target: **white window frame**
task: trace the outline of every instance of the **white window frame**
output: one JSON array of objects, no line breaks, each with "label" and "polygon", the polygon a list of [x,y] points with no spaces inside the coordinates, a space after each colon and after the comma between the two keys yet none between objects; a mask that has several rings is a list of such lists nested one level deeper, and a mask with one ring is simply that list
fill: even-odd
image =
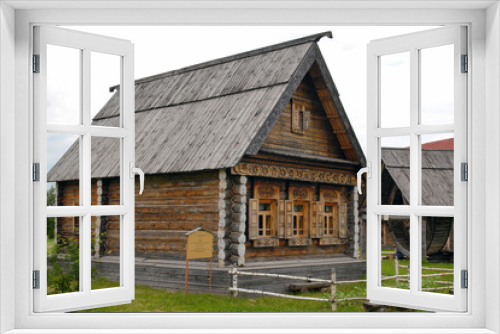
[{"label": "white window frame", "polygon": [[[134,299],[135,281],[135,254],[134,250],[135,212],[134,179],[130,177],[135,155],[134,69],[134,46],[129,41],[50,26],[35,26],[34,31],[34,53],[40,56],[40,71],[33,76],[34,90],[34,161],[40,164],[39,181],[33,184],[34,202],[34,269],[39,271],[39,289],[34,289],[34,308],[36,312],[69,311],[128,303]],[[74,125],[47,124],[47,45],[56,45],[79,50],[81,79],[79,111],[80,124]],[[46,223],[45,217],[80,217],[79,248],[80,252],[79,291],[70,293],[47,295],[47,256]],[[79,135],[79,185],[80,193],[78,206],[59,206],[47,207],[46,199],[47,185],[47,153],[46,137],[48,133],[57,134],[61,133]],[[91,52],[98,52],[118,56],[120,63],[120,122],[119,127],[92,126],[90,106],[91,82]],[[120,286],[106,289],[91,290],[91,217],[104,216],[120,215]],[[91,140],[98,137],[120,139],[120,205],[91,205]]]},{"label": "white window frame", "polygon": [[[470,183],[461,181],[460,170],[461,163],[467,163],[466,139],[467,91],[467,73],[461,73],[461,55],[466,54],[466,28],[462,26],[450,26],[371,41],[368,47],[368,147],[367,160],[371,168],[372,177],[367,179],[367,278],[367,296],[373,303],[407,306],[411,305],[417,309],[457,311],[462,312],[467,309],[466,301],[467,291],[461,288],[461,270],[467,270],[467,251],[460,245],[466,245],[467,210],[467,189]],[[453,45],[453,60],[454,122],[450,124],[439,124],[425,125],[421,123],[420,109],[422,68],[420,64],[422,50],[445,45]],[[441,216],[454,218],[454,295],[421,291],[422,283],[421,220],[425,216],[432,217]],[[422,206],[422,165],[421,134],[454,134],[454,206]],[[410,224],[410,273],[410,289],[385,288],[381,283],[381,235],[382,217],[387,215],[409,216]],[[381,126],[381,57],[404,52],[409,54],[410,118],[410,126],[385,128]],[[382,183],[381,170],[381,139],[405,135],[410,138],[410,205],[382,205],[381,196]]]},{"label": "white window frame", "polygon": [[[26,2],[7,1],[0,4],[0,85],[0,213],[1,217],[0,234],[0,291],[1,295],[0,312],[1,331],[16,329],[15,333],[34,332],[38,329],[63,329],[66,333],[85,328],[97,333],[112,329],[126,329],[130,333],[142,323],[144,328],[157,329],[170,327],[162,332],[179,332],[174,329],[189,326],[192,332],[222,332],[236,332],[238,328],[267,328],[269,332],[283,332],[280,328],[287,326],[290,333],[319,332],[336,332],[333,328],[344,329],[351,328],[350,333],[361,332],[414,332],[415,327],[424,332],[457,332],[459,328],[468,333],[491,333],[500,331],[499,239],[500,201],[500,152],[499,119],[500,99],[497,93],[500,89],[500,12],[497,1],[481,2],[470,1],[396,2],[375,1],[365,2],[350,1],[314,2],[248,2],[241,4],[213,2],[181,5],[177,2],[132,2],[82,1],[74,4],[48,1]],[[230,314],[33,314],[31,279],[32,260],[28,261],[32,242],[32,205],[29,194],[33,191],[30,176],[32,149],[31,88],[30,61],[32,38],[30,31],[34,24],[96,25],[104,23],[118,25],[149,24],[173,24],[196,25],[202,24],[297,25],[413,25],[466,24],[469,28],[469,53],[471,74],[469,78],[469,131],[472,135],[468,143],[470,159],[469,227],[472,242],[468,245],[470,274],[468,291],[469,311],[463,314],[447,313],[425,314]],[[120,6],[120,2],[135,8],[103,11],[103,7]],[[484,257],[486,251],[493,256],[486,267]],[[23,6],[30,10],[14,11],[11,6]],[[79,7],[61,9],[57,6]],[[11,190],[16,189],[13,200]],[[147,6],[164,7],[152,9]]]}]

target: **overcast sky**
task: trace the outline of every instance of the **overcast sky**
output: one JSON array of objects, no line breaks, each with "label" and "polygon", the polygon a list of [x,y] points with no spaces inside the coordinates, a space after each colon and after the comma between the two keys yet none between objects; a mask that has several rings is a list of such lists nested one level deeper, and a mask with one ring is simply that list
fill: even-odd
[{"label": "overcast sky", "polygon": [[[253,49],[325,31],[332,31],[334,39],[324,38],[318,43],[339,91],[341,100],[362,147],[366,150],[366,46],[372,40],[434,28],[435,27],[353,27],[297,26],[262,27],[258,26],[245,27],[235,26],[170,26],[166,27],[65,27],[83,31],[130,40],[135,46],[135,77],[140,78]],[[453,96],[452,85],[447,85],[453,78],[446,56],[450,52],[444,48],[428,56],[423,54],[422,82],[426,82],[426,90],[422,91],[422,105],[425,110],[422,115],[422,120],[428,123],[444,123],[450,121],[449,113],[453,111]],[[409,97],[409,87],[408,78],[409,64],[407,55],[401,54],[388,57],[382,60],[382,125],[393,126],[404,124],[409,120],[407,113]],[[77,83],[74,65],[78,58],[68,50],[54,50],[51,61],[54,69],[58,69],[52,80],[49,74],[48,108],[49,120],[54,122],[71,123],[72,116],[70,110],[74,110],[77,99],[74,88]],[[118,80],[118,60],[113,56],[94,55],[92,59],[92,110],[93,116],[110,97],[109,87],[116,84]],[[53,136],[49,138],[48,167],[50,169],[74,140],[73,136]],[[60,66],[61,62],[65,63],[64,67]],[[393,146],[399,145],[394,141]],[[426,61],[432,57],[433,61]]]}]

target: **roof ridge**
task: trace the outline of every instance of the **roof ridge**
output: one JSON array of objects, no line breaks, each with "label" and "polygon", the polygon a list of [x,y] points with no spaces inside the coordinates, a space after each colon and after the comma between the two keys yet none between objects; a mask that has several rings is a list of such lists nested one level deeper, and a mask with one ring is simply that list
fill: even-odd
[{"label": "roof ridge", "polygon": [[[153,81],[162,78],[176,75],[209,67],[257,55],[274,51],[280,50],[285,48],[308,43],[317,42],[324,37],[333,38],[332,31],[326,31],[321,33],[311,35],[264,47],[220,58],[215,59],[186,67],[161,73],[146,77],[140,78],[135,80],[135,84]],[[111,93],[120,85],[115,85],[108,88]]]}]

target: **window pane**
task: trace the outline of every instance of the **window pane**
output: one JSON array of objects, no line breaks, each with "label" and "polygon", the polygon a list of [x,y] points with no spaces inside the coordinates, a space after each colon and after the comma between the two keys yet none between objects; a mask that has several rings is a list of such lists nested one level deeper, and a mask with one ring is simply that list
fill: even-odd
[{"label": "window pane", "polygon": [[294,205],[294,212],[303,212],[303,205]]},{"label": "window pane", "polygon": [[59,124],[81,124],[80,114],[81,102],[81,50],[53,45],[47,45],[47,104],[46,108],[47,112],[47,122]]},{"label": "window pane", "polygon": [[410,205],[410,136],[399,136],[397,137],[385,137],[380,139],[381,147],[381,204],[384,205]]},{"label": "window pane", "polygon": [[410,247],[410,218],[407,216],[397,216],[385,215],[380,217],[381,225],[381,286],[409,290],[409,269],[410,261],[409,257]]},{"label": "window pane", "polygon": [[79,181],[80,177],[80,154],[79,135],[47,133],[47,206],[76,206],[80,205]]},{"label": "window pane", "polygon": [[81,290],[80,281],[80,247],[79,242],[81,217],[49,217],[47,220],[47,294],[50,295],[77,292]]},{"label": "window pane", "polygon": [[[91,117],[94,118],[108,118],[92,124],[104,126],[120,126],[120,98],[118,89],[114,89],[110,92],[110,87],[119,86],[121,81],[121,57],[119,56],[95,52],[91,52]],[[102,109],[102,112],[99,116],[98,114]]]},{"label": "window pane", "polygon": [[420,62],[421,66],[420,70],[421,90],[421,124],[439,124],[454,123],[454,45],[436,47],[420,50]]},{"label": "window pane", "polygon": [[383,56],[380,57],[380,126],[385,128],[398,127],[405,127],[410,125],[410,52],[401,53]]},{"label": "window pane", "polygon": [[453,259],[454,250],[453,235],[453,225],[454,219],[451,217],[421,217],[422,235],[422,256],[421,291],[445,294],[453,293],[454,278],[453,271],[454,266]]},{"label": "window pane", "polygon": [[121,147],[120,143],[121,139],[117,138],[96,137],[92,137],[91,143],[92,149],[92,181],[91,185],[92,199],[92,205],[121,205],[120,174],[120,153]]},{"label": "window pane", "polygon": [[270,211],[270,204],[268,203],[259,203],[259,211]]},{"label": "window pane", "polygon": [[120,287],[120,276],[121,268],[120,264],[121,236],[121,216],[91,216],[92,229],[91,238],[92,262],[92,290],[116,287]]},{"label": "window pane", "polygon": [[431,135],[421,135],[422,158],[422,205],[443,206],[454,206],[454,134],[433,134]]}]

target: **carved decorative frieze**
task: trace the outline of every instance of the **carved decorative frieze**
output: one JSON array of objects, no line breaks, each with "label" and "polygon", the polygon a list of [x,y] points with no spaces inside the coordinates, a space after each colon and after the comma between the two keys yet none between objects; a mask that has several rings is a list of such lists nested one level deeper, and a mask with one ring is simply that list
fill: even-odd
[{"label": "carved decorative frieze", "polygon": [[306,169],[284,166],[280,166],[269,164],[242,162],[231,169],[233,174],[265,177],[285,179],[304,181],[313,182],[317,182],[334,184],[356,186],[356,177],[352,174],[348,172],[336,170],[316,169]]}]

